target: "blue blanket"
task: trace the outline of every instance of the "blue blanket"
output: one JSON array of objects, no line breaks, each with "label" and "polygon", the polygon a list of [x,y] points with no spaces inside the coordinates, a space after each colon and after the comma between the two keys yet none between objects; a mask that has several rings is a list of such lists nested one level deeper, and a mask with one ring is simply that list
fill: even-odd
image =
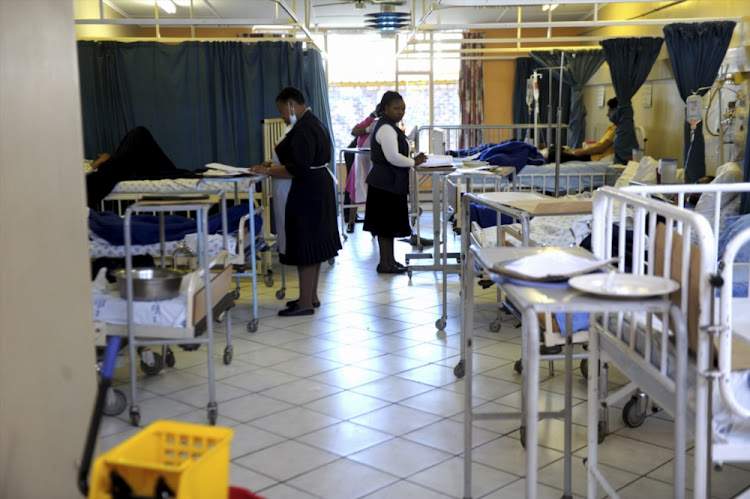
[{"label": "blue blanket", "polygon": [[519,141],[511,141],[505,143],[490,147],[481,153],[477,159],[481,161],[487,161],[490,165],[512,166],[516,167],[518,174],[527,165],[542,165],[547,161],[534,145]]},{"label": "blue blanket", "polygon": [[[98,212],[89,210],[89,229],[99,237],[114,245],[124,245],[124,218],[112,212]],[[133,215],[131,219],[132,244],[151,244],[159,242],[159,217],[155,215]],[[188,234],[197,232],[197,221],[187,217],[176,215],[165,215],[165,237],[166,241],[180,240]],[[241,217],[249,213],[248,205],[238,205],[227,209],[228,230],[233,231],[237,226]],[[220,212],[208,216],[208,233],[213,234],[221,232],[222,226]],[[256,213],[254,224],[256,235],[262,226],[262,218]]]}]

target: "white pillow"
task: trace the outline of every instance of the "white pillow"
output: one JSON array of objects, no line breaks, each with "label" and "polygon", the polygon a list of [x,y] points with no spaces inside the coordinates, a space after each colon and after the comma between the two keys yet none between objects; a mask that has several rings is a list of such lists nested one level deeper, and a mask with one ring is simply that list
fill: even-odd
[{"label": "white pillow", "polygon": [[615,184],[615,188],[619,188],[627,186],[633,181],[649,184],[656,184],[656,177],[657,163],[653,158],[646,156],[639,162],[629,161],[623,172],[617,180]]},{"label": "white pillow", "polygon": [[[737,164],[733,162],[728,162],[718,168],[716,177],[709,184],[733,183],[742,182],[744,176],[743,172]],[[740,196],[736,193],[722,193],[720,208],[720,221],[719,232],[723,231],[725,223],[726,216],[734,216],[739,214]],[[716,194],[707,192],[701,195],[695,207],[695,211],[706,217],[713,226],[714,217],[714,209]]]}]

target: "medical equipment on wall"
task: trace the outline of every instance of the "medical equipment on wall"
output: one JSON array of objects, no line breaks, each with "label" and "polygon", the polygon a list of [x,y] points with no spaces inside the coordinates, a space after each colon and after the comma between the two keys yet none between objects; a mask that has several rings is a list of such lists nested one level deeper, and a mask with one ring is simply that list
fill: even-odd
[{"label": "medical equipment on wall", "polygon": [[727,161],[743,161],[748,121],[748,93],[750,85],[746,80],[739,85],[735,83],[735,77],[732,73],[721,72],[715,83],[710,87],[707,99],[705,115],[706,149],[706,164],[717,167]]}]

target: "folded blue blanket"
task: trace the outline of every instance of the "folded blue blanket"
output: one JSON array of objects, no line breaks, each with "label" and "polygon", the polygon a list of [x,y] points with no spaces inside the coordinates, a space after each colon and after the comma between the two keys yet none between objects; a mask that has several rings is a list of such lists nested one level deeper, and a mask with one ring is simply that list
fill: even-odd
[{"label": "folded blue blanket", "polygon": [[[120,216],[113,212],[98,212],[89,210],[89,229],[99,237],[114,245],[124,245],[124,219]],[[155,215],[133,215],[131,219],[132,244],[151,244],[160,242],[159,229],[159,217]],[[197,232],[197,222],[193,219],[178,215],[165,215],[165,241],[180,240],[188,234]],[[228,230],[233,231],[237,226],[241,217],[249,213],[248,205],[238,205],[227,209]],[[208,231],[211,235],[222,231],[221,212],[208,216]],[[262,218],[256,213],[254,224],[256,235],[262,226]]]},{"label": "folded blue blanket", "polygon": [[516,167],[518,174],[527,165],[540,165],[544,164],[546,160],[534,145],[519,141],[510,141],[489,148],[482,152],[477,159],[481,161],[487,161],[490,165],[511,166]]}]

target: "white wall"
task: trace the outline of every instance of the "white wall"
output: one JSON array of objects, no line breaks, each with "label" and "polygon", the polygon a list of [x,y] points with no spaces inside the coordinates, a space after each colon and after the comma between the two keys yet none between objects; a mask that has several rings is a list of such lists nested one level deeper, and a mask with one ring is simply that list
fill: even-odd
[{"label": "white wall", "polygon": [[0,0],[0,244],[2,260],[0,264],[0,497],[15,498],[77,497],[75,464],[80,458],[95,392],[95,380],[84,183],[81,162],[83,154],[76,50],[72,0]]}]

